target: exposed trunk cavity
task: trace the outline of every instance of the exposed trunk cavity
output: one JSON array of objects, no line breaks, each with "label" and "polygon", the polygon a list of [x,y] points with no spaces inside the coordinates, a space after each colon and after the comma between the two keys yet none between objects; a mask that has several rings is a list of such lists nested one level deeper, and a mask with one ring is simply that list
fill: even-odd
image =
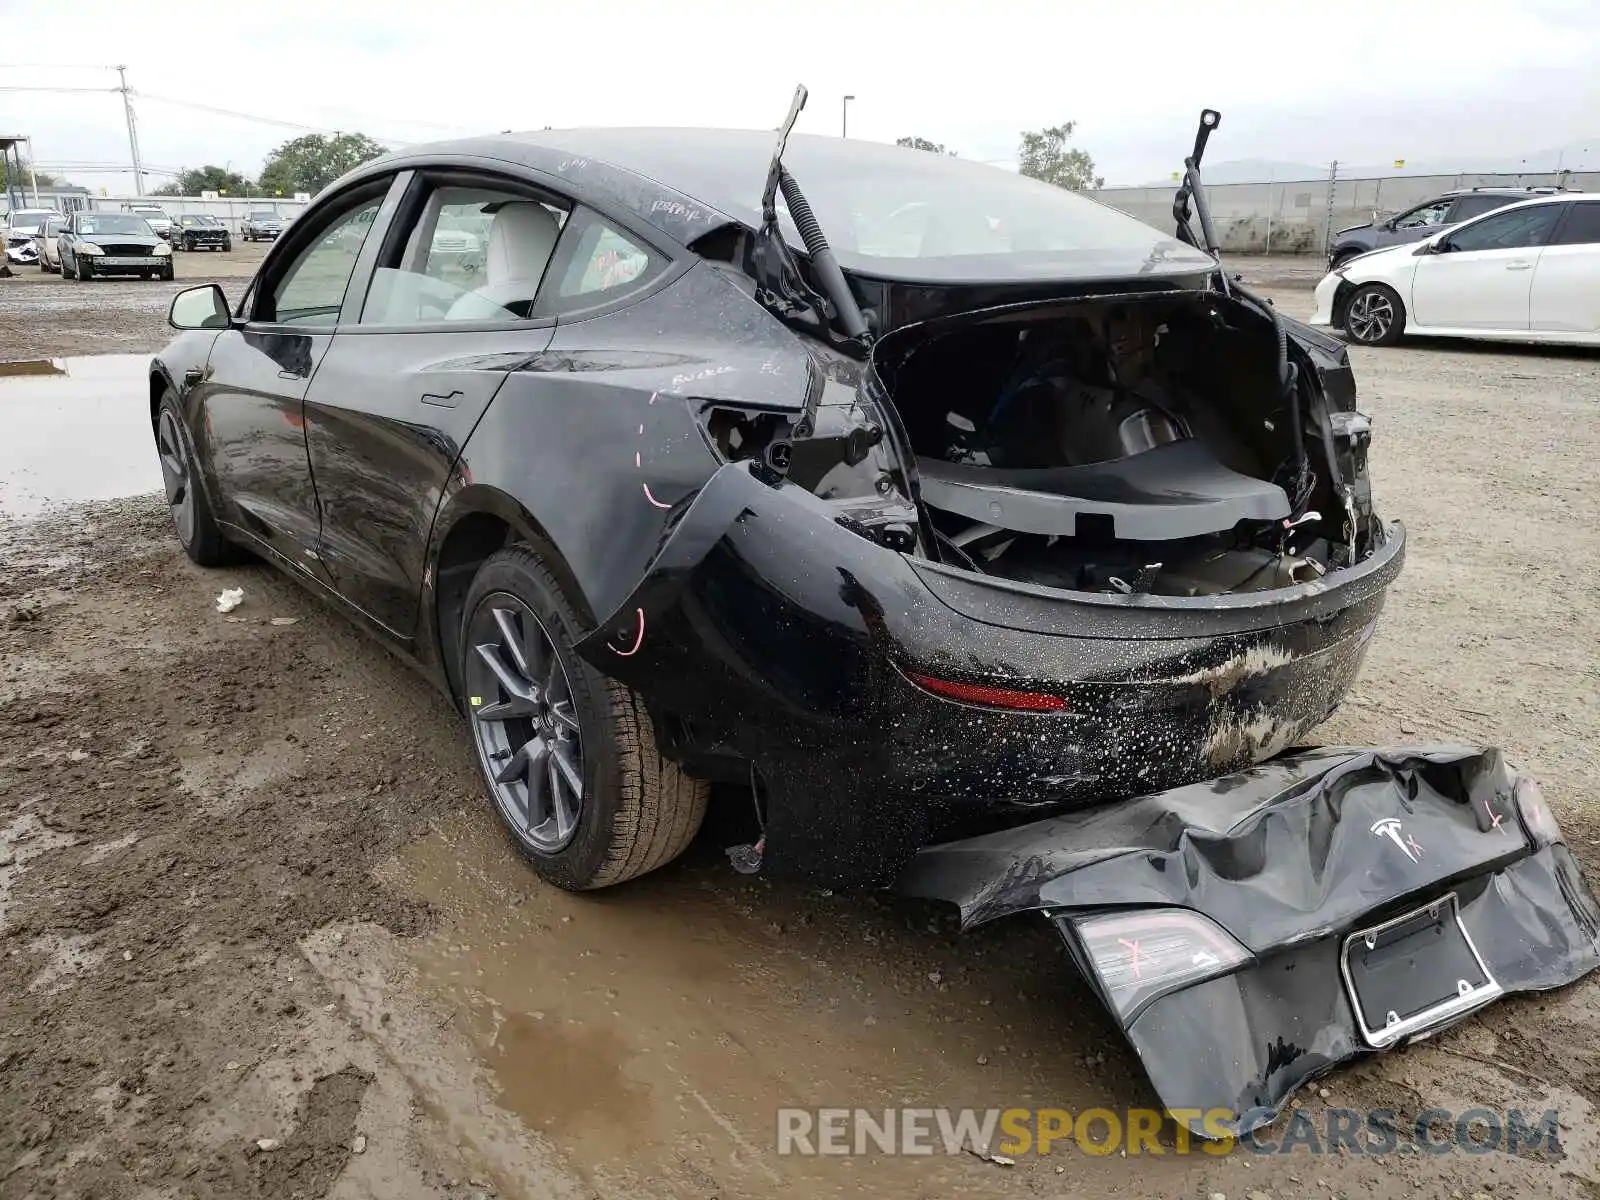
[{"label": "exposed trunk cavity", "polygon": [[1191,597],[1264,591],[1314,582],[1368,557],[1381,534],[1370,508],[1365,459],[1370,424],[1353,411],[1333,412],[1315,366],[1291,340],[1302,447],[1294,446],[1295,417],[1279,381],[1277,341],[1270,316],[1237,297],[1187,291],[1117,295],[1011,307],[913,326],[886,337],[874,351],[873,367],[905,426],[941,560],[979,573],[1056,589]]}]

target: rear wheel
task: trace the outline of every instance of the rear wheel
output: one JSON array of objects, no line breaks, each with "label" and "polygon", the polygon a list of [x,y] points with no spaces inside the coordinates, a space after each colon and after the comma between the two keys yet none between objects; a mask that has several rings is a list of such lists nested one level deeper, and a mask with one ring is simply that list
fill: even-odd
[{"label": "rear wheel", "polygon": [[1344,306],[1341,323],[1348,336],[1355,342],[1365,345],[1391,345],[1398,341],[1404,332],[1406,318],[1403,304],[1398,294],[1387,286],[1375,283],[1359,285]]},{"label": "rear wheel", "polygon": [[197,471],[175,394],[169,390],[163,395],[158,411],[155,434],[165,494],[178,538],[187,555],[199,565],[208,567],[234,564],[248,559],[249,555],[224,537],[218,527],[203,488],[197,482]]},{"label": "rear wheel", "polygon": [[486,783],[501,819],[522,854],[545,880],[572,891],[602,888],[643,874],[676,859],[692,840],[704,817],[708,788],[657,752],[653,723],[640,698],[629,689],[604,677],[574,652],[581,623],[556,576],[536,551],[522,545],[497,552],[482,565],[469,591],[459,655],[473,737]]}]

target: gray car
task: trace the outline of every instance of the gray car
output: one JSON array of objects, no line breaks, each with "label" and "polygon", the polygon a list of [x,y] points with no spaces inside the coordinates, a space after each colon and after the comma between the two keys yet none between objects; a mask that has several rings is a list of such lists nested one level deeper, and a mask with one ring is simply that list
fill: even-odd
[{"label": "gray car", "polygon": [[1535,195],[1550,194],[1565,190],[1551,187],[1498,188],[1489,187],[1451,191],[1383,220],[1377,220],[1337,231],[1328,257],[1331,270],[1359,254],[1396,245],[1418,241],[1445,226],[1468,220],[1509,204],[1529,199]]}]

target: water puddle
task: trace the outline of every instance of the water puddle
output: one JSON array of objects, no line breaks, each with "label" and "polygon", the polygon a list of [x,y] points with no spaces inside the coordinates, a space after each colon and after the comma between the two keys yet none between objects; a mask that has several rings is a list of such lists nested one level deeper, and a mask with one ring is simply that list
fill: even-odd
[{"label": "water puddle", "polygon": [[[709,855],[606,892],[575,896],[544,885],[521,863],[487,815],[469,813],[452,819],[383,872],[388,883],[432,903],[444,915],[440,931],[405,947],[415,984],[471,1048],[496,1106],[553,1147],[598,1192],[619,1194],[643,1186],[656,1195],[1031,1195],[1065,1165],[1080,1187],[1110,1186],[1126,1162],[1064,1155],[1000,1166],[963,1153],[914,1157],[806,1157],[778,1153],[779,1109],[939,1107],[1087,1106],[1150,1101],[1144,1084],[1108,1073],[1132,1066],[1106,1037],[1049,937],[986,938],[929,930],[927,913],[913,906],[821,895],[737,877]],[[1110,1069],[1085,1071],[1084,1059],[1104,1063],[1110,1049]],[[1164,1165],[1145,1171],[1153,1185],[1168,1175]]]},{"label": "water puddle", "polygon": [[156,491],[162,486],[149,420],[147,373],[150,355],[129,354],[65,358],[37,364],[15,364],[0,372],[0,415],[6,434],[0,438],[0,517],[30,517],[65,503],[106,500]]}]

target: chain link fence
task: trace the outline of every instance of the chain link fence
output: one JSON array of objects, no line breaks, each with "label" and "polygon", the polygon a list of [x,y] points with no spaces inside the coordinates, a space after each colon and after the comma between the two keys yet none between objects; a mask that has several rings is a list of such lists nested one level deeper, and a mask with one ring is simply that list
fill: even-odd
[{"label": "chain link fence", "polygon": [[[1469,173],[1358,178],[1329,177],[1316,180],[1207,185],[1205,190],[1222,250],[1233,252],[1281,254],[1323,254],[1331,244],[1331,236],[1340,229],[1393,215],[1449,191],[1477,187],[1561,187],[1600,192],[1600,171],[1575,171],[1559,173],[1482,174]],[[1162,186],[1105,188],[1088,194],[1157,228],[1171,229],[1173,196],[1178,184]]]}]

